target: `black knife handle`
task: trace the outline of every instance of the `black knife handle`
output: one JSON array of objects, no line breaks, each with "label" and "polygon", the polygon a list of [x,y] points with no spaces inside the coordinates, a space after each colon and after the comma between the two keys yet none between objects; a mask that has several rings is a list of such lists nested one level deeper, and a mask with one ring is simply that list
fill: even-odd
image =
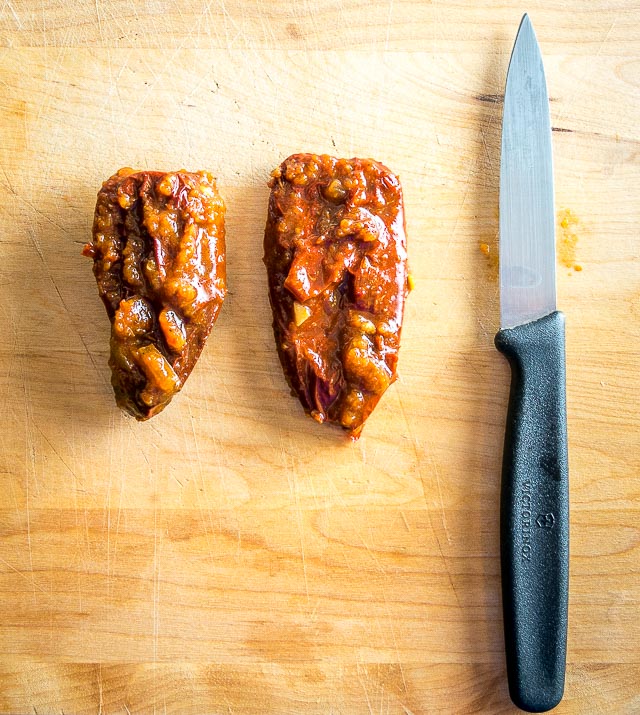
[{"label": "black knife handle", "polygon": [[495,339],[496,348],[510,361],[512,375],[504,447],[501,495],[501,564],[505,645],[510,695],[515,705],[528,712],[544,712],[556,706],[562,699],[565,675],[569,564],[569,513],[566,415],[564,314],[557,311],[538,320],[510,329],[499,330]]}]

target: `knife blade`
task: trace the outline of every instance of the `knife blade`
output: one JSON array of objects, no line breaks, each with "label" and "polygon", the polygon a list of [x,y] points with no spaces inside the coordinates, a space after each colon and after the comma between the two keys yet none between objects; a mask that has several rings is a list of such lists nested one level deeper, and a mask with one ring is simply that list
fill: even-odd
[{"label": "knife blade", "polygon": [[531,712],[544,712],[556,706],[563,697],[565,675],[569,562],[569,516],[565,376],[564,315],[556,309],[555,250],[555,221],[551,130],[547,89],[542,58],[531,21],[526,13],[520,23],[507,74],[503,112],[500,175],[500,305],[501,327],[495,338],[496,348],[505,355],[511,365],[511,381],[503,455],[500,516],[503,611],[507,672],[511,698],[518,707]]}]

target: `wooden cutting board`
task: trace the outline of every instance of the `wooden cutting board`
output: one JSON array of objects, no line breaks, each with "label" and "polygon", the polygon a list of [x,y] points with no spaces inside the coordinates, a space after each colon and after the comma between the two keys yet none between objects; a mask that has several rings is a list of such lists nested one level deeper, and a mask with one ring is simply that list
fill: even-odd
[{"label": "wooden cutting board", "polygon": [[[0,348],[0,711],[4,713],[355,714],[512,713],[506,688],[499,589],[498,534],[499,477],[509,371],[492,340],[498,327],[497,216],[501,91],[521,11],[520,3],[404,0],[386,2],[229,0],[217,2],[6,0],[0,14],[0,183],[0,286],[3,338]],[[558,213],[558,303],[566,313],[572,522],[570,624],[566,697],[557,713],[638,713],[640,672],[640,360],[640,13],[635,1],[534,3],[529,8],[545,58],[552,107]],[[261,248],[270,170],[293,151],[375,157],[400,175],[405,191],[411,267],[417,284],[408,301],[398,382],[387,392],[357,444],[307,418],[287,390],[274,349]],[[90,234],[95,196],[102,180],[123,165],[152,169],[208,169],[216,174],[227,205],[229,296],[200,362],[170,409],[141,425],[117,411],[108,379],[108,325],[82,245]]]}]

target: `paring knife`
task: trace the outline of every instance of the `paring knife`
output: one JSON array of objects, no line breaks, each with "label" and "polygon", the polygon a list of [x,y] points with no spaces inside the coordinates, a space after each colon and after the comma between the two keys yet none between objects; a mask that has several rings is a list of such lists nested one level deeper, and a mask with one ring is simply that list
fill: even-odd
[{"label": "paring knife", "polygon": [[555,224],[551,133],[548,96],[541,53],[529,17],[525,13],[517,35],[508,70],[504,101],[500,179],[500,300],[501,328],[495,339],[496,348],[508,358],[511,368],[511,385],[504,446],[501,498],[501,560],[504,625],[508,680],[511,698],[518,707],[531,712],[544,712],[556,706],[563,697],[566,651],[569,558],[569,523],[565,380],[564,315],[556,309],[555,262]]}]

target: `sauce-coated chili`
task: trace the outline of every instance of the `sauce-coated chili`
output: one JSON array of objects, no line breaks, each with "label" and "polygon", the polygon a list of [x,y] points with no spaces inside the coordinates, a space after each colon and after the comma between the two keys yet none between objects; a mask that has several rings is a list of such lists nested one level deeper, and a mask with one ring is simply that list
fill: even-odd
[{"label": "sauce-coated chili", "polygon": [[337,423],[357,439],[365,421],[395,377],[408,275],[402,191],[398,178],[379,162],[365,159],[337,159],[326,155],[298,154],[289,157],[272,173],[270,199],[264,241],[264,261],[267,268],[275,338],[285,376],[307,412],[317,420]]},{"label": "sauce-coated chili", "polygon": [[226,291],[224,216],[225,206],[217,190],[214,178],[207,172],[190,173],[183,171],[168,173],[122,169],[104,183],[98,195],[94,219],[92,242],[85,247],[84,254],[92,258],[99,292],[111,321],[111,355],[112,383],[119,406],[140,420],[147,419],[162,410],[182,387],[196,362],[220,310]]}]

